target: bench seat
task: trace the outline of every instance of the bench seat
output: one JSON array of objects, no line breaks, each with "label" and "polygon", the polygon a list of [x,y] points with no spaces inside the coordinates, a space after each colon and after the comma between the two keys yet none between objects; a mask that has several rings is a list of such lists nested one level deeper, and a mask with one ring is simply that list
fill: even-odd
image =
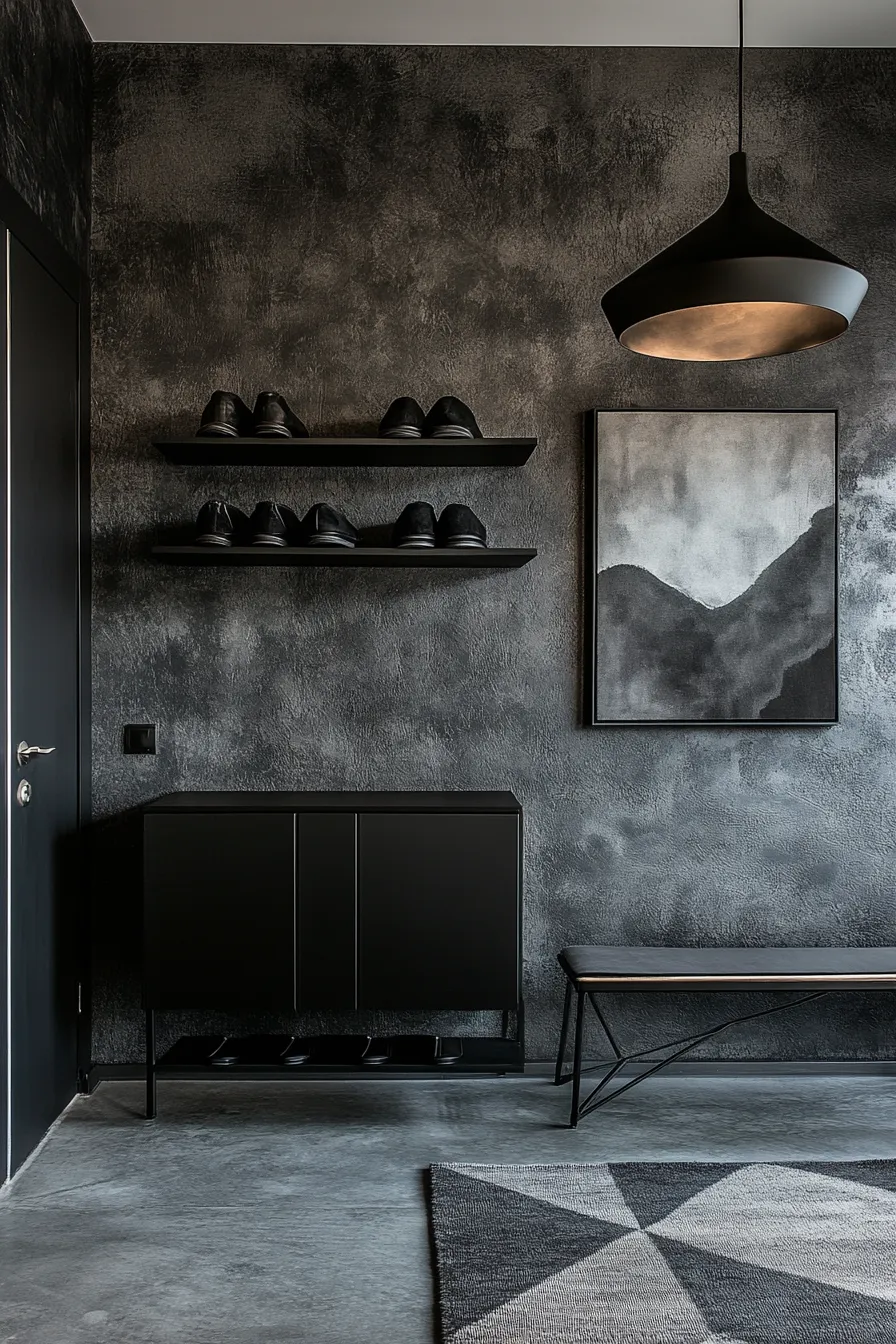
[{"label": "bench seat", "polygon": [[770,948],[736,947],[731,948],[617,947],[578,945],[565,948],[557,957],[568,978],[577,985],[595,992],[601,989],[635,990],[720,989],[772,988],[822,983],[829,989],[873,986],[896,989],[896,947],[778,947]]}]

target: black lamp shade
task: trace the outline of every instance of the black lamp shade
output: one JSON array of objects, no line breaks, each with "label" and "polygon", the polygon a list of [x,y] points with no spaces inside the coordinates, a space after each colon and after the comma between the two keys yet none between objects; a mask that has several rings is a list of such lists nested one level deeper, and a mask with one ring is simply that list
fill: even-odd
[{"label": "black lamp shade", "polygon": [[869,286],[862,274],[763,211],[748,193],[745,153],[731,154],[728,195],[716,212],[686,235],[607,292],[601,305],[618,341],[627,348],[653,357],[694,361],[740,360],[787,353],[823,344],[846,332]]}]

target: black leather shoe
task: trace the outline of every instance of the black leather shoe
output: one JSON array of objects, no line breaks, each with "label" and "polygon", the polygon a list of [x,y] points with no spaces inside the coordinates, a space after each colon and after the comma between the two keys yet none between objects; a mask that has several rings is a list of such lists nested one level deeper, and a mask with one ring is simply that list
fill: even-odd
[{"label": "black leather shoe", "polygon": [[284,1065],[290,1067],[299,1067],[310,1062],[317,1042],[311,1038],[293,1037],[284,1051],[280,1054],[280,1062]]},{"label": "black leather shoe", "polygon": [[334,507],[324,503],[320,503],[312,506],[301,523],[302,544],[306,546],[329,546],[351,548],[357,545],[359,537],[357,531],[342,513]]},{"label": "black leather shoe", "polygon": [[395,548],[433,548],[436,544],[436,517],[432,505],[418,501],[406,505],[394,527],[392,543]]},{"label": "black leather shoe", "polygon": [[248,544],[261,546],[282,547],[299,544],[301,529],[297,515],[287,507],[268,501],[264,501],[257,504],[247,524],[246,533]]},{"label": "black leather shoe", "polygon": [[283,397],[275,392],[263,392],[258,395],[252,415],[252,433],[259,437],[271,437],[300,438],[309,436],[307,428],[299,418],[291,409]]},{"label": "black leather shoe", "polygon": [[392,1041],[388,1038],[371,1038],[361,1057],[361,1065],[372,1066],[382,1066],[388,1063],[392,1054]]},{"label": "black leather shoe", "polygon": [[425,419],[423,434],[425,438],[452,438],[479,439],[483,437],[471,410],[461,401],[455,397],[447,396],[438,400]]},{"label": "black leather shoe", "polygon": [[242,540],[246,532],[248,520],[240,510],[220,500],[210,500],[202,507],[197,518],[195,543],[201,545],[228,547]]},{"label": "black leather shoe", "polygon": [[416,400],[410,397],[401,397],[392,402],[380,424],[379,436],[403,439],[420,439],[426,418],[422,408]]},{"label": "black leather shoe", "polygon": [[247,406],[237,394],[227,391],[217,390],[212,395],[202,414],[197,436],[237,437],[251,433],[251,414]]},{"label": "black leather shoe", "polygon": [[463,1057],[463,1046],[460,1038],[436,1037],[435,1064],[439,1067],[446,1067],[460,1063]]},{"label": "black leather shoe", "polygon": [[487,548],[486,528],[471,509],[463,504],[455,503],[447,505],[439,519],[437,527],[438,545],[446,547],[469,548]]}]

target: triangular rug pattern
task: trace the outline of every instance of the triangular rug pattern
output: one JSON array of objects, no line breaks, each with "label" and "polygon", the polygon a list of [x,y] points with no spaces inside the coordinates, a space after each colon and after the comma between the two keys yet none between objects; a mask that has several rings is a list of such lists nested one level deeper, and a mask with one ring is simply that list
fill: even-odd
[{"label": "triangular rug pattern", "polygon": [[637,1163],[491,1166],[439,1165],[431,1169],[432,1219],[445,1344],[650,1344],[896,1344],[896,1162],[784,1163]]},{"label": "triangular rug pattern", "polygon": [[451,1330],[457,1331],[543,1280],[586,1257],[631,1229],[570,1211],[498,1186],[444,1166],[432,1170],[433,1205],[449,1215],[433,1221],[438,1250],[443,1301]]}]

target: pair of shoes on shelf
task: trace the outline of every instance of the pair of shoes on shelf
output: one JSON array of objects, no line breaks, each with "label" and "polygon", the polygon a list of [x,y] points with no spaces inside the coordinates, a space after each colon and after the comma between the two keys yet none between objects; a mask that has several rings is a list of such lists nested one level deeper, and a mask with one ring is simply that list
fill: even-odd
[{"label": "pair of shoes on shelf", "polygon": [[203,437],[242,437],[246,436],[296,438],[308,437],[308,429],[278,392],[259,392],[252,412],[237,394],[217,389],[212,395],[202,414],[198,434]]},{"label": "pair of shoes on shelf", "polygon": [[307,1063],[311,1057],[313,1042],[306,1038],[289,1037],[279,1038],[261,1037],[228,1037],[209,1055],[208,1062],[213,1066],[222,1068],[251,1066],[275,1067],[279,1064],[291,1066]]},{"label": "pair of shoes on shelf", "polygon": [[[398,1066],[402,1063],[403,1047],[410,1045],[417,1056],[417,1062],[422,1064],[431,1063],[438,1067],[446,1067],[460,1062],[463,1056],[463,1046],[460,1038],[434,1036],[425,1038],[371,1038],[361,1057],[361,1064],[370,1067],[383,1067],[393,1061],[393,1056],[397,1055],[395,1061]],[[431,1048],[432,1054],[428,1060],[425,1056]]]},{"label": "pair of shoes on shelf", "polygon": [[440,438],[479,439],[483,437],[472,411],[458,398],[447,396],[439,399],[426,416],[417,400],[410,397],[401,397],[392,402],[381,422],[379,429],[379,436],[399,439]]},{"label": "pair of shoes on shelf", "polygon": [[457,503],[447,505],[438,520],[431,504],[421,501],[415,501],[406,506],[395,525],[393,532],[393,546],[397,548],[432,548],[438,546],[453,548],[487,548],[486,528],[469,506]]},{"label": "pair of shoes on shelf", "polygon": [[250,518],[237,508],[220,500],[210,500],[201,509],[197,519],[195,540],[198,545],[229,547],[235,545],[249,545],[275,547],[295,546],[300,547],[327,546],[349,548],[357,546],[359,533],[342,513],[331,505],[320,503],[312,506],[301,521],[290,508],[270,501],[258,502]]}]

